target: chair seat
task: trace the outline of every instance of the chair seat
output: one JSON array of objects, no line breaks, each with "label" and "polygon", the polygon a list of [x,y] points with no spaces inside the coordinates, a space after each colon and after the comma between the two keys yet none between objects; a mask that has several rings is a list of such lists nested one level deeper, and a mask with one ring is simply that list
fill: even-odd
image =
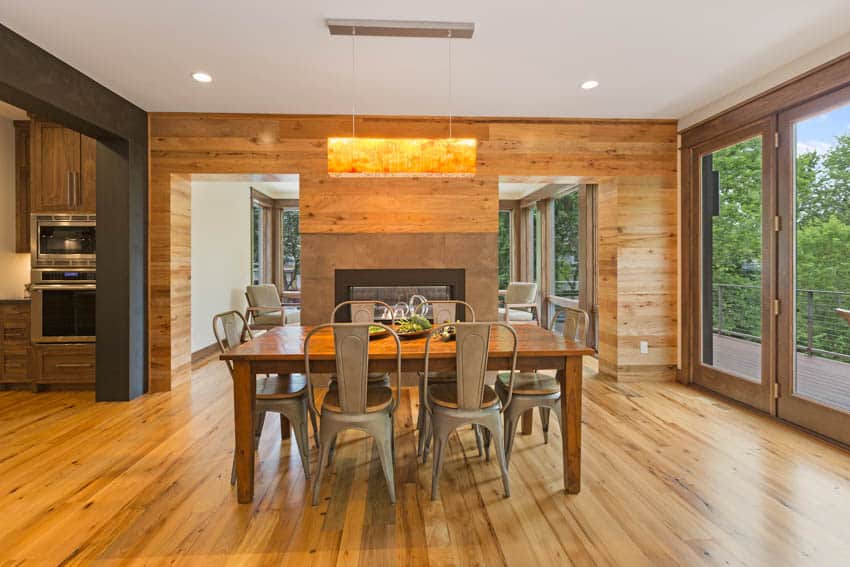
[{"label": "chair seat", "polygon": [[[556,378],[545,374],[532,372],[519,372],[514,375],[514,381],[513,394],[522,395],[536,395],[541,396],[555,394],[560,392],[560,384]],[[499,372],[498,377],[497,386],[507,389],[509,384],[510,376],[510,372]]]},{"label": "chair seat", "polygon": [[[389,379],[389,373],[385,372],[369,372],[367,375],[367,381],[370,385],[374,385],[374,383],[378,383],[387,382]],[[332,375],[330,378],[330,384],[336,383],[337,379],[337,375]]]},{"label": "chair seat", "polygon": [[[453,383],[446,383],[429,386],[429,398],[432,403],[439,406],[452,409],[458,409],[457,396],[457,385]],[[484,385],[481,408],[487,408],[492,407],[498,403],[499,399],[492,387]]]},{"label": "chair seat", "polygon": [[[387,387],[369,387],[367,391],[366,413],[372,413],[380,411],[390,406],[393,400],[392,390]],[[322,405],[322,411],[327,410],[337,413],[342,413],[342,409],[339,401],[339,392],[338,388],[330,388],[325,396]]]},{"label": "chair seat", "polygon": [[285,308],[285,325],[296,325],[300,324],[301,319],[300,314],[301,312],[299,308]]},{"label": "chair seat", "polygon": [[252,326],[257,325],[263,325],[282,326],[282,320],[280,311],[276,312],[271,312],[265,313],[261,315],[254,315],[252,318]]},{"label": "chair seat", "polygon": [[[509,317],[508,321],[534,321],[533,313],[529,311],[514,309],[510,309]],[[505,308],[503,307],[498,308],[499,320],[505,320]]]},{"label": "chair seat", "polygon": [[[429,371],[429,384],[438,383],[455,382],[457,378],[456,371],[452,370],[453,371]],[[422,380],[424,377],[424,371],[419,371],[418,375]]]},{"label": "chair seat", "polygon": [[282,375],[271,375],[265,378],[258,378],[257,382],[256,399],[285,399],[298,397],[304,393],[307,384],[307,380],[305,374],[284,374]]}]

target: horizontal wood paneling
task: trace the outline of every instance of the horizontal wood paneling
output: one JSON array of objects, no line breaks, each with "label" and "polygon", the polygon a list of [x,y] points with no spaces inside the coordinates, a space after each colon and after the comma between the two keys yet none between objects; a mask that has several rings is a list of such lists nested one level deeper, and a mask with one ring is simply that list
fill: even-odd
[{"label": "horizontal wood paneling", "polygon": [[[676,129],[673,121],[483,118],[453,118],[452,131],[455,137],[473,137],[479,140],[477,175],[471,179],[430,178],[408,179],[367,178],[347,179],[327,177],[326,137],[351,135],[350,116],[303,116],[151,113],[150,118],[151,181],[150,245],[151,265],[151,387],[166,390],[172,379],[188,376],[190,366],[188,272],[190,250],[186,220],[188,201],[172,194],[171,182],[183,183],[171,174],[231,173],[252,174],[299,173],[302,217],[305,320],[319,320],[330,299],[321,297],[329,271],[325,268],[310,267],[305,258],[320,258],[308,235],[376,236],[374,247],[362,251],[368,255],[381,248],[396,249],[406,241],[400,237],[446,233],[479,258],[457,267],[467,267],[467,294],[480,297],[482,313],[495,309],[496,285],[496,244],[499,176],[553,176],[584,180],[670,176],[676,173]],[[358,136],[439,137],[449,134],[445,118],[366,116],[357,118],[356,131]],[[352,252],[345,239],[332,259],[322,258],[315,266],[338,262]],[[405,247],[404,257],[415,263],[423,248]],[[666,220],[666,211],[656,211],[650,216],[651,222]],[[606,307],[614,310],[621,299],[615,294]],[[641,213],[662,205],[651,199]],[[676,290],[671,289],[672,302],[676,302]],[[483,242],[473,235],[487,236]]]}]

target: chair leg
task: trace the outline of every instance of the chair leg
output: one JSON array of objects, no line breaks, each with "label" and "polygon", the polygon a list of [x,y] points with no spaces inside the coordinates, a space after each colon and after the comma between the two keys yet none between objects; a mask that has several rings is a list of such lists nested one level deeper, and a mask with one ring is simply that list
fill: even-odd
[{"label": "chair leg", "polygon": [[285,440],[290,439],[292,426],[289,420],[282,412],[279,416],[280,420],[280,424],[281,440]]},{"label": "chair leg", "polygon": [[436,428],[433,433],[434,441],[434,456],[432,468],[432,485],[431,500],[437,500],[439,496],[439,479],[443,465],[444,451],[447,440],[448,434]]},{"label": "chair leg", "polygon": [[490,447],[492,438],[491,433],[489,429],[485,427],[483,431],[483,438],[485,457],[485,461],[488,462],[490,461]]},{"label": "chair leg", "polygon": [[332,440],[335,439],[336,433],[330,431],[330,427],[323,424],[321,430],[320,452],[317,473],[313,483],[312,505],[316,506],[318,503],[321,484],[325,469],[328,466]]},{"label": "chair leg", "polygon": [[396,503],[396,496],[394,476],[394,464],[393,420],[391,414],[386,421],[378,427],[369,429],[376,443],[378,452],[388,489],[390,501],[394,504]]},{"label": "chair leg", "polygon": [[319,448],[319,431],[317,423],[317,419],[316,414],[312,411],[308,409],[313,430],[314,434],[314,442],[317,449]]},{"label": "chair leg", "polygon": [[504,420],[505,422],[505,446],[506,460],[509,464],[516,433],[518,428],[519,422],[521,418],[521,414],[515,412],[511,412],[510,409],[505,414]]},{"label": "chair leg", "polygon": [[433,435],[433,430],[432,417],[426,414],[424,422],[424,435],[422,438],[422,464],[427,464],[428,455],[430,451],[431,439]]},{"label": "chair leg", "polygon": [[483,454],[483,444],[482,440],[481,429],[478,424],[473,424],[472,428],[473,428],[475,434],[477,450],[479,459]]},{"label": "chair leg", "polygon": [[494,439],[496,456],[500,466],[505,494],[505,497],[510,497],[510,488],[508,472],[508,467],[503,436],[502,423],[500,416],[494,416],[492,428],[487,428]]},{"label": "chair leg", "polygon": [[550,413],[550,408],[544,406],[538,407],[540,416],[543,434],[544,440],[544,444],[548,444],[549,421]]},{"label": "chair leg", "polygon": [[310,464],[310,446],[308,426],[306,417],[309,411],[305,406],[299,412],[299,414],[295,420],[291,420],[295,435],[295,439],[299,452],[305,474],[305,477],[308,481],[311,477]]},{"label": "chair leg", "polygon": [[425,408],[424,399],[423,381],[420,378],[419,399],[419,403],[417,423],[418,436],[417,443],[417,457],[422,456],[426,443],[429,417]]},{"label": "chair leg", "polygon": [[332,465],[335,453],[335,449],[337,440],[337,436],[335,434],[330,442],[328,460],[328,465]]}]

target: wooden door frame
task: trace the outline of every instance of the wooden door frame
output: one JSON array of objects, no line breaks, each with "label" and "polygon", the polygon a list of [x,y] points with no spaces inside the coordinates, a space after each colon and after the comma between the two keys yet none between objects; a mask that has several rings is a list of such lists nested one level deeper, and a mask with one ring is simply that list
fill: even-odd
[{"label": "wooden door frame", "polygon": [[[687,163],[689,185],[682,189],[690,208],[683,210],[683,217],[687,219],[688,231],[682,240],[687,248],[682,257],[691,259],[682,271],[687,273],[688,286],[683,296],[685,308],[682,312],[689,313],[688,348],[688,367],[691,374],[691,382],[770,414],[775,414],[772,391],[776,373],[776,317],[771,313],[776,290],[777,238],[772,228],[777,206],[775,174],[776,154],[773,142],[776,130],[775,118],[768,117],[703,142],[688,149],[682,161]],[[702,348],[700,344],[702,324],[701,294],[702,234],[701,156],[757,136],[762,136],[762,321],[761,383],[756,383],[701,363]]]},{"label": "wooden door frame", "polygon": [[778,319],[780,344],[777,372],[779,385],[777,408],[778,415],[783,419],[816,431],[850,446],[850,414],[794,394],[794,374],[796,358],[795,314],[796,268],[795,254],[796,216],[794,146],[793,126],[796,122],[819,114],[833,108],[850,105],[850,86],[841,89],[794,107],[779,114],[778,121],[779,137],[786,142],[780,144],[777,167],[778,175],[778,192],[782,230],[779,241],[779,280],[792,283],[778,289],[782,308]]}]

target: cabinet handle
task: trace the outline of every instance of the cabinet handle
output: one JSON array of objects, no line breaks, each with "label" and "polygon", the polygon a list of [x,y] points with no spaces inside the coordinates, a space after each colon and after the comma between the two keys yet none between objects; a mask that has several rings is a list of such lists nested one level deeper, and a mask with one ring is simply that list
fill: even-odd
[{"label": "cabinet handle", "polygon": [[73,175],[71,171],[68,171],[66,176],[67,192],[67,203],[69,207],[73,207],[72,187],[73,181],[72,182]]},{"label": "cabinet handle", "polygon": [[58,363],[54,366],[57,368],[88,368],[92,367],[92,363]]},{"label": "cabinet handle", "polygon": [[82,205],[81,182],[81,173],[76,171],[75,176],[75,186],[76,190],[75,205],[79,207]]}]

